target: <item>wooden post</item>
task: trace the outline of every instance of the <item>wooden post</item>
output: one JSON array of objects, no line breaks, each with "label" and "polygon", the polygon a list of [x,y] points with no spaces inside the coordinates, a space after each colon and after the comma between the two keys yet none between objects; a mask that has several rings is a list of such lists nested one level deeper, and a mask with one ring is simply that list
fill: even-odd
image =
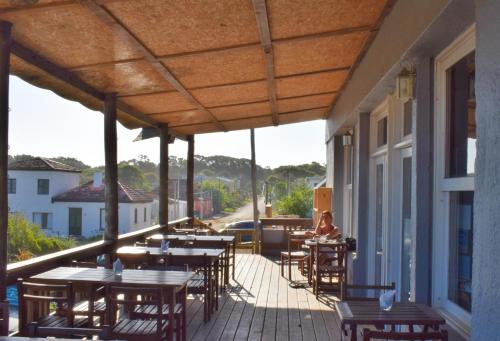
[{"label": "wooden post", "polygon": [[260,253],[260,239],[259,218],[258,204],[257,189],[257,185],[256,183],[257,179],[256,168],[255,145],[255,136],[253,127],[250,131],[251,141],[251,177],[252,187],[253,209],[254,231],[254,253]]},{"label": "wooden post", "polygon": [[169,168],[168,163],[169,159],[168,148],[169,141],[170,139],[167,125],[162,125],[160,128],[160,173],[159,186],[159,224],[167,227],[169,218],[168,215],[168,172]]},{"label": "wooden post", "polygon": [[187,216],[194,219],[194,135],[189,135],[187,139],[188,143],[187,160],[187,180],[186,184],[187,198]]},{"label": "wooden post", "polygon": [[10,61],[11,39],[11,30],[12,24],[7,22],[2,21],[0,24],[0,302],[6,299],[7,278],[6,274],[8,261],[7,244],[8,214],[8,192],[7,188],[8,176],[8,148],[9,104],[9,83]]},{"label": "wooden post", "polygon": [[116,120],[117,116],[116,103],[116,94],[107,94],[104,103],[104,133],[105,155],[105,214],[106,226],[104,234],[104,240],[113,242],[117,241],[119,232],[118,225],[118,178],[117,155],[117,137]]}]

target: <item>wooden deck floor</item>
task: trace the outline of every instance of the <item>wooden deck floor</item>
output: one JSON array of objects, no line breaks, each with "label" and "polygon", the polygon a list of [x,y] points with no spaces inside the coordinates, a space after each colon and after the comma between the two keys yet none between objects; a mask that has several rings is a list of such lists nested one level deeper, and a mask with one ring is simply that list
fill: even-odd
[{"label": "wooden deck floor", "polygon": [[312,293],[310,288],[295,289],[290,287],[287,279],[280,276],[280,266],[277,261],[257,255],[245,254],[238,254],[236,260],[236,281],[231,281],[231,288],[220,298],[219,309],[212,317],[209,323],[203,323],[203,311],[202,302],[197,298],[191,297],[188,301],[188,319],[187,334],[188,340],[304,340],[308,341],[319,340],[341,340],[339,322],[331,302],[319,302]]}]

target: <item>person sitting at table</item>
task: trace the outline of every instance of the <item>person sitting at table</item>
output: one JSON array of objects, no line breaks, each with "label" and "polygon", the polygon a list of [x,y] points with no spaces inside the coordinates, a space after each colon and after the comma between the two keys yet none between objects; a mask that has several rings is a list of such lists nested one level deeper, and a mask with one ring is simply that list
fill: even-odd
[{"label": "person sitting at table", "polygon": [[[339,228],[333,224],[333,216],[331,212],[327,210],[323,211],[316,227],[314,233],[309,231],[306,236],[311,238],[324,236],[329,239],[335,239],[341,237],[341,233]],[[326,255],[322,255],[325,256],[318,260],[318,265],[323,265],[327,263],[329,259]],[[327,247],[323,247],[320,251],[329,251],[333,249]],[[305,261],[309,263],[309,257],[311,256],[306,256]]]},{"label": "person sitting at table", "polygon": [[337,226],[333,225],[333,216],[331,212],[327,210],[323,211],[315,229],[314,232],[308,231],[306,234],[306,236],[311,238],[325,236],[329,239],[334,239],[340,237],[341,235],[340,229]]}]

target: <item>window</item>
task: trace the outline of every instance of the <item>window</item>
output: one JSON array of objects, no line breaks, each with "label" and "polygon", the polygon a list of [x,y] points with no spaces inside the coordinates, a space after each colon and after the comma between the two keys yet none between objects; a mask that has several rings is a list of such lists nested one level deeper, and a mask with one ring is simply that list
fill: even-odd
[{"label": "window", "polygon": [[474,89],[475,69],[475,53],[471,52],[448,69],[446,73],[447,103],[446,123],[447,127],[446,156],[446,177],[463,177],[474,174],[474,168],[476,152],[476,122],[475,115],[476,102]]},{"label": "window", "polygon": [[41,229],[51,229],[52,227],[52,213],[38,212],[34,212],[33,215],[33,223],[39,225]]},{"label": "window", "polygon": [[48,195],[49,193],[49,179],[38,179],[38,186],[37,193],[40,195]]},{"label": "window", "polygon": [[8,181],[8,194],[15,194],[16,192],[16,179],[14,178],[9,178]]},{"label": "window", "polygon": [[100,224],[99,228],[102,232],[104,230],[106,225],[105,216],[105,208],[100,208],[99,212],[100,220]]},{"label": "window", "polygon": [[471,308],[472,262],[473,250],[473,209],[474,191],[450,192],[449,243],[448,298],[461,307],[470,312]]},{"label": "window", "polygon": [[144,222],[147,222],[147,209],[148,208],[144,207]]},{"label": "window", "polygon": [[379,147],[383,146],[387,144],[387,117],[384,117],[377,122],[377,147]]},{"label": "window", "polygon": [[138,210],[136,207],[134,210],[134,223],[137,224],[138,222]]}]

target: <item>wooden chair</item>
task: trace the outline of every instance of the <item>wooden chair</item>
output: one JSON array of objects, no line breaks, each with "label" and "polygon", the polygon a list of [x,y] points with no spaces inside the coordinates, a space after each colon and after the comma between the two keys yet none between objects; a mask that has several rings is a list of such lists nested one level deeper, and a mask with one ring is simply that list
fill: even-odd
[{"label": "wooden chair", "polygon": [[[109,326],[104,327],[104,339],[139,340],[155,340],[160,341],[166,339],[166,335],[168,324],[168,319],[163,312],[163,303],[162,290],[159,288],[147,288],[107,285],[106,287],[107,319]],[[132,312],[139,307],[155,307],[150,312],[147,318],[143,318],[135,316],[127,316],[127,314],[118,318],[117,312],[121,310],[127,310],[126,307],[132,307]]]},{"label": "wooden chair", "polygon": [[[87,316],[91,324],[93,324],[93,317],[95,316],[99,317],[99,322],[103,325],[106,313],[106,304],[104,299],[105,295],[105,287],[92,285],[90,288],[84,288],[88,290],[75,291],[75,295],[76,301],[73,310],[75,316]],[[98,266],[96,262],[83,261],[85,262],[73,260],[71,264],[72,267],[87,268],[97,268]]]},{"label": "wooden chair", "polygon": [[363,329],[363,341],[382,340],[417,340],[424,341],[433,340],[448,341],[448,334],[446,330],[439,331],[423,332],[402,332],[388,331],[390,332],[382,331],[376,331],[367,329]]},{"label": "wooden chair", "polygon": [[[315,249],[315,257],[312,269],[313,292],[316,296],[317,299],[320,292],[325,291],[338,290],[340,293],[340,298],[343,299],[345,282],[347,271],[347,247],[343,244],[334,244],[317,242]],[[329,282],[327,283],[323,282],[323,278],[328,278]],[[334,277],[337,280],[334,284],[333,279]]]},{"label": "wooden chair", "polygon": [[[21,335],[27,335],[31,337],[45,337],[50,336],[67,337],[71,337],[75,335],[96,335],[101,332],[97,329],[93,329],[87,328],[89,324],[87,318],[75,318],[73,311],[74,295],[72,282],[63,285],[59,285],[27,282],[19,279],[17,284],[19,299],[19,330]],[[58,308],[64,305],[69,309],[57,309],[53,312],[50,311],[54,303]]]},{"label": "wooden chair", "polygon": [[[343,300],[352,301],[378,301],[380,295],[382,291],[395,290],[395,283],[393,282],[389,285],[366,285],[346,284],[345,287]],[[363,294],[352,294],[352,292],[358,290],[363,291]],[[367,292],[372,292],[375,294],[371,296],[366,296]]]},{"label": "wooden chair", "polygon": [[0,336],[7,336],[9,332],[9,302],[7,301],[3,301],[1,302],[0,303]]},{"label": "wooden chair", "polygon": [[215,249],[222,249],[227,251],[221,255],[219,259],[219,268],[218,270],[220,274],[220,286],[221,290],[224,286],[224,280],[227,275],[225,270],[229,271],[230,260],[231,256],[229,250],[227,250],[227,243],[222,238],[221,240],[205,241],[199,241],[197,240],[193,241],[192,247],[196,248]]},{"label": "wooden chair", "polygon": [[281,276],[284,277],[284,266],[286,261],[288,268],[288,279],[291,280],[292,278],[292,263],[296,261],[299,265],[302,273],[304,273],[304,267],[306,262],[306,258],[309,253],[301,248],[305,241],[305,237],[297,237],[293,235],[293,230],[288,233],[287,251],[282,251],[280,254]]}]

